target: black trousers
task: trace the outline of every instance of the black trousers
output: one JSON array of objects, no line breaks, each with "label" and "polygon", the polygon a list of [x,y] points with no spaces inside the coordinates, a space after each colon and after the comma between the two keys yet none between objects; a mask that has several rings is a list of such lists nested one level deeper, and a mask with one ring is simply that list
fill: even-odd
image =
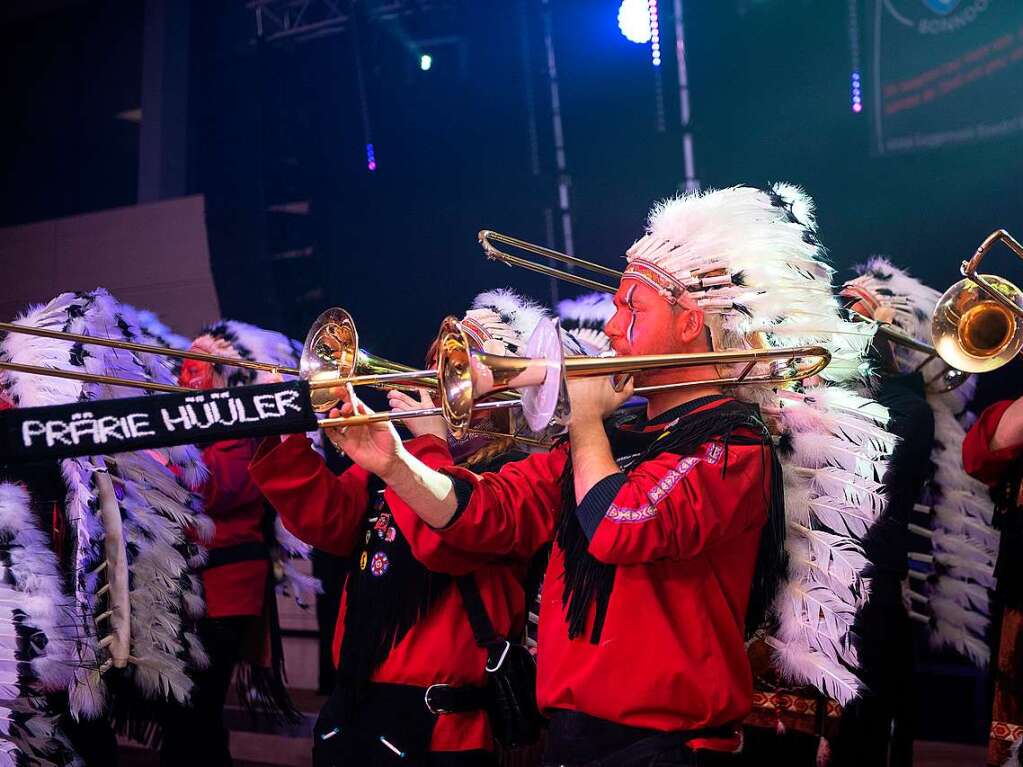
[{"label": "black trousers", "polygon": [[838,736],[832,744],[832,767],[909,767],[912,763],[912,746],[914,729],[913,666],[912,626],[901,605],[867,604],[858,618],[858,623],[865,623],[861,630],[863,646],[860,655],[864,681],[867,687],[862,696],[845,707]]},{"label": "black trousers", "polygon": [[210,667],[196,675],[190,706],[171,706],[163,723],[163,738],[160,763],[162,767],[232,767],[228,732],[223,719],[224,706],[235,667],[240,659],[243,640],[249,627],[261,618],[247,616],[220,618],[207,618],[200,621],[198,633],[210,659]]},{"label": "black trousers", "polygon": [[497,761],[495,755],[491,752],[480,750],[475,751],[453,752],[433,752],[429,754],[427,761],[428,767],[497,767]]},{"label": "black trousers", "polygon": [[595,763],[605,767],[714,767],[734,764],[733,755],[707,751],[694,751],[683,743],[685,735],[681,733],[673,735],[645,729],[630,727],[572,711],[556,711],[551,714],[547,747],[543,759],[543,767],[583,767]]}]

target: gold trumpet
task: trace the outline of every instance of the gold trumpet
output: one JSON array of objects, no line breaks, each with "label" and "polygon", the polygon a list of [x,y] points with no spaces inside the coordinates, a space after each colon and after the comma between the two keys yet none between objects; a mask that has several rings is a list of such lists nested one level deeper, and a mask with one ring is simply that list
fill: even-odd
[{"label": "gold trumpet", "polygon": [[937,353],[951,366],[969,372],[987,372],[1003,366],[1017,356],[1023,346],[1023,291],[1012,283],[999,276],[977,272],[983,258],[998,242],[1002,242],[1019,257],[1023,259],[1023,246],[1006,231],[1001,229],[992,233],[984,240],[971,259],[962,263],[961,272],[965,277],[950,287],[938,301],[932,319],[932,333]]}]

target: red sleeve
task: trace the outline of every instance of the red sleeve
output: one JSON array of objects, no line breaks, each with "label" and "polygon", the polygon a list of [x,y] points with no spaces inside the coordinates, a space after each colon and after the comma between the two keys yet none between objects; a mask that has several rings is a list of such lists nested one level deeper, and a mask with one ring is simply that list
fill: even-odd
[{"label": "red sleeve", "polygon": [[589,551],[598,560],[608,564],[631,565],[666,559],[678,560],[693,557],[765,521],[769,502],[770,458],[764,445],[733,445],[728,448],[726,475],[721,475],[725,451],[722,444],[715,442],[706,445],[696,457],[665,453],[640,464],[626,475],[619,475],[618,489],[609,502],[598,497],[591,500],[592,489],[579,505],[580,522],[590,538]]},{"label": "red sleeve", "polygon": [[264,439],[249,467],[253,480],[277,511],[288,530],[307,543],[326,552],[341,556],[349,555],[355,548],[362,518],[368,503],[368,473],[355,465],[339,475],[334,474],[304,435],[294,434],[282,442],[277,436]]},{"label": "red sleeve", "polygon": [[[472,572],[482,565],[491,561],[490,557],[473,552],[462,551],[447,541],[434,529],[426,523],[388,487],[385,493],[388,508],[409,544],[416,559],[431,571],[456,575],[462,575]],[[430,435],[424,435],[405,442],[405,448],[430,468],[435,470],[453,467],[453,461],[446,441]]]},{"label": "red sleeve", "polygon": [[250,476],[248,466],[254,452],[255,442],[250,439],[220,441],[213,444],[203,450],[203,459],[209,471],[209,476],[202,489],[206,513],[215,518],[240,506],[258,501],[260,497],[260,491]]},{"label": "red sleeve", "polygon": [[472,492],[467,503],[452,524],[438,532],[445,541],[461,550],[526,559],[552,539],[561,508],[561,476],[569,451],[565,443],[548,453],[536,453],[522,460],[507,464],[497,472],[478,475],[470,471],[455,467],[444,470],[457,481],[468,483]]},{"label": "red sleeve", "polygon": [[1016,445],[996,450],[991,449],[990,444],[999,423],[1006,410],[1014,403],[1011,399],[993,404],[985,409],[977,421],[968,432],[962,447],[962,455],[964,468],[970,475],[990,486],[994,486],[1013,462],[1023,456],[1023,444]]}]

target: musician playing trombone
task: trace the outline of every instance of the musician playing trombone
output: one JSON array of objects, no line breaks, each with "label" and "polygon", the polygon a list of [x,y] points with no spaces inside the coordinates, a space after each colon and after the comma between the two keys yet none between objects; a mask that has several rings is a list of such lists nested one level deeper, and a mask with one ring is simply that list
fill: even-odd
[{"label": "musician playing trombone", "polygon": [[[492,730],[487,717],[484,681],[488,650],[480,646],[468,612],[466,593],[473,593],[493,631],[505,638],[521,634],[525,621],[524,566],[458,550],[441,539],[377,478],[356,465],[336,477],[302,434],[268,438],[261,445],[250,467],[252,477],[292,531],[318,548],[347,559],[348,569],[332,647],[337,674],[335,687],[314,728],[313,763],[319,766],[409,764],[431,767],[484,767],[495,764]],[[472,425],[489,433],[472,433],[462,440],[450,440],[443,418],[408,420],[412,436],[401,448],[426,466],[439,467],[464,462],[477,467],[496,467],[513,456],[514,441],[495,430],[506,424],[477,421]],[[492,291],[479,295],[464,319],[480,348],[496,354],[515,355],[544,313],[541,308],[508,291]],[[388,397],[393,410],[406,411],[433,406],[425,392],[418,398],[393,390]]]},{"label": "musician playing trombone", "polygon": [[[738,725],[750,710],[752,690],[744,639],[760,626],[784,570],[782,480],[771,439],[755,404],[756,390],[722,391],[719,371],[707,366],[637,373],[636,384],[691,384],[651,394],[644,411],[615,415],[633,392],[631,383],[617,389],[609,378],[568,379],[572,411],[567,442],[484,475],[458,468],[432,469],[406,451],[390,424],[342,427],[333,437],[354,461],[378,476],[453,548],[522,560],[553,540],[540,612],[538,698],[551,723],[545,765],[686,765],[724,759],[739,746]],[[814,231],[811,201],[796,188],[779,184],[770,190],[738,187],[667,200],[652,211],[647,234],[628,251],[628,265],[614,297],[615,312],[604,328],[617,355],[656,354],[756,348],[766,332],[783,345],[793,324],[813,322],[831,288]],[[351,394],[343,405],[342,415],[369,411]]]}]

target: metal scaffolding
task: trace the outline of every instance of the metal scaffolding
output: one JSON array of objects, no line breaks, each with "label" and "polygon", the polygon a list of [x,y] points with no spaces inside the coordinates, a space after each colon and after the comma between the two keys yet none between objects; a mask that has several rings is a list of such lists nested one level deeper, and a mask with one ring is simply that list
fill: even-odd
[{"label": "metal scaffolding", "polygon": [[[256,36],[266,42],[293,40],[298,42],[344,32],[350,25],[355,9],[356,0],[247,0],[246,6],[254,15]],[[450,10],[454,3],[450,0],[381,0],[374,2],[361,2],[361,10],[367,19],[373,21],[387,21],[416,14],[440,10]]]}]

